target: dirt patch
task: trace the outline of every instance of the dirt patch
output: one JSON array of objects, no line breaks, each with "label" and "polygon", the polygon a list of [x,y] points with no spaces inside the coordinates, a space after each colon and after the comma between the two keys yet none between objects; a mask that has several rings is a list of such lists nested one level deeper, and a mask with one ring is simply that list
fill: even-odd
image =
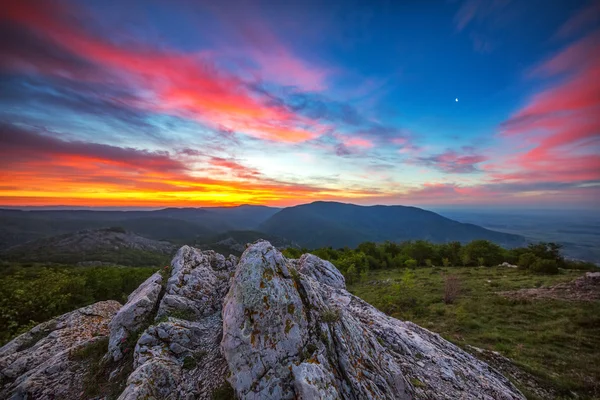
[{"label": "dirt patch", "polygon": [[562,283],[549,287],[522,289],[515,291],[510,291],[498,292],[499,295],[514,299],[554,299],[576,301],[596,301],[600,300],[600,272],[587,272],[586,274],[570,282]]}]

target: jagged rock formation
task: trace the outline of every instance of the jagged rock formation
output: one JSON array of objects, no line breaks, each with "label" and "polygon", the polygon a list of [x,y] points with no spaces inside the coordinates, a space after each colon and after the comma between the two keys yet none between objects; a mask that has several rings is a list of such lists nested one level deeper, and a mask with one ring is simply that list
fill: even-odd
[{"label": "jagged rock formation", "polygon": [[36,326],[30,331],[19,336],[0,349],[0,398],[23,399],[40,399],[49,398],[78,399],[82,391],[83,379],[87,369],[85,364],[72,357],[73,353],[105,338],[108,334],[108,323],[122,305],[115,301],[104,301],[82,308]]},{"label": "jagged rock formation", "polygon": [[[154,275],[141,285],[112,319],[106,354],[101,362],[115,367],[109,378],[115,386],[123,371],[129,371],[119,399],[211,399],[216,392],[247,399],[525,399],[518,390],[497,371],[433,333],[411,323],[390,318],[348,292],[342,275],[333,265],[312,255],[305,255],[297,260],[288,260],[268,242],[260,241],[248,247],[240,259],[183,246],[173,260],[171,269]],[[83,398],[81,387],[83,368],[68,362],[69,368],[60,367],[65,349],[74,347],[73,343],[48,350],[44,370],[61,370],[62,382],[73,382],[72,389],[65,384],[53,386],[52,376],[37,374],[35,387],[22,385],[35,367],[15,370],[11,365],[27,364],[27,354],[18,349],[26,337],[46,328],[42,325],[0,349],[0,365],[2,373],[2,396],[17,398],[37,398],[36,387],[46,387],[45,395],[69,399]],[[88,346],[93,329],[86,329],[78,346]],[[135,345],[133,356],[123,357],[127,352],[122,343]],[[108,335],[107,318],[103,318],[99,336]],[[69,313],[59,319],[70,319]]]}]

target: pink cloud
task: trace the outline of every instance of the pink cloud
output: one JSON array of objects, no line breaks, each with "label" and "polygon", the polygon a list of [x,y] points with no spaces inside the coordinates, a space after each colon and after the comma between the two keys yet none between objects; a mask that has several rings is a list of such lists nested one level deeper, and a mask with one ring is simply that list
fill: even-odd
[{"label": "pink cloud", "polygon": [[492,176],[497,179],[530,181],[537,180],[560,181],[572,182],[577,181],[600,180],[600,90],[600,53],[596,52],[600,32],[595,32],[569,46],[533,70],[540,74],[554,76],[560,74],[564,76],[547,88],[536,94],[508,120],[501,125],[502,136],[511,143],[527,143],[526,150],[506,159],[503,165],[495,165],[493,169],[513,172],[498,173]]},{"label": "pink cloud", "polygon": [[[3,17],[23,25],[57,45],[88,61],[108,69],[128,82],[137,84],[144,88],[145,100],[136,100],[131,106],[169,113],[201,121],[216,128],[222,127],[267,140],[287,142],[300,142],[314,138],[323,131],[316,123],[281,106],[272,104],[249,90],[243,81],[214,67],[209,53],[192,54],[150,47],[139,44],[135,46],[118,45],[93,35],[74,19],[66,20],[65,16],[73,14],[74,10],[65,10],[57,3],[22,1],[6,7]],[[318,83],[317,75],[312,74],[301,62],[291,57],[283,47],[278,49],[280,56],[274,67],[282,72],[287,68],[298,75],[301,83]],[[65,72],[56,69],[44,70],[45,65],[34,65],[42,73],[53,74]],[[85,80],[102,79],[93,76],[72,74],[71,79]],[[265,60],[261,60],[264,65],[269,63]]]}]

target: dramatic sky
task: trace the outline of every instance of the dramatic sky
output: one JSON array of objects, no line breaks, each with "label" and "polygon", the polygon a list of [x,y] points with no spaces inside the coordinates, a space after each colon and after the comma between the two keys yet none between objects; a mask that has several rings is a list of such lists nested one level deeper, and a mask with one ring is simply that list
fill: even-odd
[{"label": "dramatic sky", "polygon": [[600,203],[600,1],[542,0],[270,1],[9,1],[3,2],[0,18],[0,205],[188,206],[251,204],[290,205],[323,199],[365,204],[382,204],[591,208]]}]

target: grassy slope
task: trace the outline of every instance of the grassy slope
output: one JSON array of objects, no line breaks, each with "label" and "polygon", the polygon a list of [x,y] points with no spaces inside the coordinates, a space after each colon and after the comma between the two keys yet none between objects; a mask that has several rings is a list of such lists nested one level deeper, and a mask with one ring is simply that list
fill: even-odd
[{"label": "grassy slope", "polygon": [[[563,271],[560,275],[552,276],[533,275],[521,270],[506,268],[424,268],[415,270],[414,284],[410,289],[401,283],[402,270],[374,271],[367,279],[349,286],[351,292],[396,318],[412,321],[437,333],[460,346],[471,345],[497,351],[510,358],[523,369],[530,372],[562,393],[573,391],[584,398],[596,398],[600,393],[600,303],[567,302],[558,300],[512,301],[496,295],[497,291],[544,286],[570,280],[582,273],[575,271]],[[444,304],[443,299],[444,273],[456,275],[461,281],[462,293],[454,304]]]}]

